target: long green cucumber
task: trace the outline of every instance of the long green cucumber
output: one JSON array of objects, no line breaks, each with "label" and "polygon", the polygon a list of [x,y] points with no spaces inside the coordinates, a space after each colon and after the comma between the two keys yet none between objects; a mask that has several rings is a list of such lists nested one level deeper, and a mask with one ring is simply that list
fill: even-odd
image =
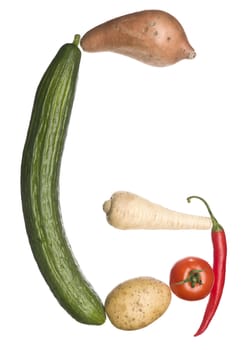
[{"label": "long green cucumber", "polygon": [[81,56],[81,52],[78,47],[80,36],[75,34],[74,42],[62,46],[48,67],[41,80],[36,92],[31,118],[23,151],[21,169],[21,193],[23,213],[27,234],[34,257],[43,276],[54,295],[62,306],[73,318],[82,323],[97,325],[104,324],[106,317],[104,307],[100,298],[82,273],[69,245],[62,222],[59,198],[59,183],[60,167],[67,130],[74,99]]}]

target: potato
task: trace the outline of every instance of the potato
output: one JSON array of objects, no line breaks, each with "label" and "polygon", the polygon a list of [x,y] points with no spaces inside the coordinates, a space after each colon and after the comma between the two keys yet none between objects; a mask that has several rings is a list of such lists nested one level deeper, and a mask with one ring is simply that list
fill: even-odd
[{"label": "potato", "polygon": [[118,328],[124,330],[135,330],[143,328],[147,326],[162,316],[167,309],[171,301],[171,291],[168,285],[154,278],[148,277],[138,277],[126,281],[120,284],[111,291],[106,298],[105,305],[106,314],[113,325]]},{"label": "potato", "polygon": [[168,13],[160,10],[143,10],[145,11],[136,12],[114,18],[95,27],[86,32],[81,39],[81,46],[84,51],[93,52],[109,51],[125,55],[147,64],[154,66],[161,67],[171,65],[181,60],[194,58],[196,55],[195,51],[190,44],[183,28],[179,21],[175,17]]}]

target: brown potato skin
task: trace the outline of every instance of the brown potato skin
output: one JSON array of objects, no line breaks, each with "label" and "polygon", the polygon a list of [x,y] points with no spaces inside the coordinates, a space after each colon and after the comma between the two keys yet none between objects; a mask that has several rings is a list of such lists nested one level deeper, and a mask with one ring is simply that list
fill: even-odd
[{"label": "brown potato skin", "polygon": [[128,331],[141,329],[151,324],[163,315],[169,306],[171,301],[171,292],[170,287],[163,282],[154,278],[144,276],[146,277],[139,277],[130,279],[119,284],[107,295],[105,302],[105,308],[107,316],[113,325],[117,328]]},{"label": "brown potato skin", "polygon": [[174,64],[183,59],[190,59],[195,57],[195,52],[188,40],[184,30],[181,24],[175,17],[168,13],[160,10],[143,10],[145,11],[136,12],[112,19],[97,26],[85,33],[81,39],[80,45],[84,51],[93,52],[110,51],[125,55],[150,65],[162,67]]}]

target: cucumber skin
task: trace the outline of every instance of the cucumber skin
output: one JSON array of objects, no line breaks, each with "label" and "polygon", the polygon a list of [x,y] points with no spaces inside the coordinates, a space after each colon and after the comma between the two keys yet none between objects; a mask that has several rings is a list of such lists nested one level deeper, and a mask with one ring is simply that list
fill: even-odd
[{"label": "cucumber skin", "polygon": [[82,323],[96,325],[100,325],[105,322],[106,316],[103,304],[101,300],[81,271],[69,245],[62,222],[59,199],[59,177],[61,160],[73,103],[81,57],[80,49],[73,43],[62,46],[47,69],[41,80],[36,93],[30,122],[22,156],[21,171],[21,195],[23,212],[26,229],[32,251],[39,268],[50,289],[61,305],[73,318]]}]

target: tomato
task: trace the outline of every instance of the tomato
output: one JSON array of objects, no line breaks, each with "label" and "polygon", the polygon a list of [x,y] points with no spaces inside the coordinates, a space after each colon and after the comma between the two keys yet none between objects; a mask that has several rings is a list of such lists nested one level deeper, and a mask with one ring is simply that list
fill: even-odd
[{"label": "tomato", "polygon": [[180,298],[186,300],[199,300],[205,298],[210,292],[213,286],[214,280],[214,273],[212,268],[207,261],[197,257],[190,256],[177,261],[170,271],[170,280],[169,284],[173,293]]}]

